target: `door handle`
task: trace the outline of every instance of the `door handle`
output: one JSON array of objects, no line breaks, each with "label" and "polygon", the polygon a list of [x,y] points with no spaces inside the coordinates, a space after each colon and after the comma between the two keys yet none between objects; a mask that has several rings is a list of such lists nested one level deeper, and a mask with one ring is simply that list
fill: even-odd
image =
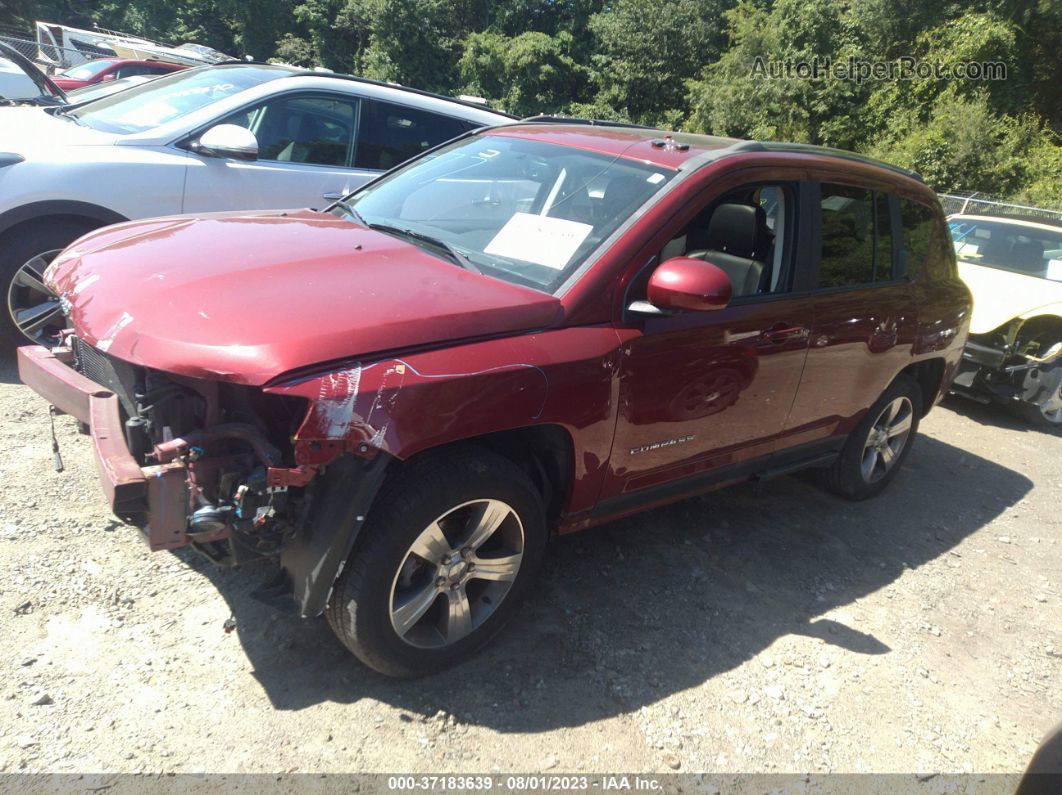
[{"label": "door handle", "polygon": [[322,198],[329,201],[335,201],[339,200],[343,198],[344,194],[337,192],[327,192],[322,194]]},{"label": "door handle", "polygon": [[805,326],[790,326],[784,323],[778,323],[761,333],[759,338],[762,342],[774,344],[781,344],[790,339],[797,337],[804,337],[809,333]]}]

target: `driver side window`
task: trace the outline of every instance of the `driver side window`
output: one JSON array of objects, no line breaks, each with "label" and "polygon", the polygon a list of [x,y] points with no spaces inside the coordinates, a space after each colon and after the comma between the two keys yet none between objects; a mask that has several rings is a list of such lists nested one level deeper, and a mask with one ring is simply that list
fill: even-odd
[{"label": "driver side window", "polygon": [[791,188],[785,184],[758,184],[738,188],[714,200],[703,209],[664,246],[658,257],[659,263],[680,256],[707,261],[722,269],[730,277],[734,298],[739,298],[785,292],[788,288],[795,204]]},{"label": "driver side window", "polygon": [[259,159],[280,162],[330,166],[350,167],[353,159],[355,122],[357,117],[357,99],[319,96],[302,96],[276,99],[233,115],[223,122],[245,127],[256,135],[259,145]]}]

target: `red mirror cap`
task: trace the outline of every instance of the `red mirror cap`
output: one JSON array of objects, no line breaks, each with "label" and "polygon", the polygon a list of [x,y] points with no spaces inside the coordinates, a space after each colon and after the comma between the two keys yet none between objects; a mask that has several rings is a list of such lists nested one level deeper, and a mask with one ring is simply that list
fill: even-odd
[{"label": "red mirror cap", "polygon": [[100,78],[100,82],[104,82],[111,81],[117,78],[115,73],[109,73],[104,75]]},{"label": "red mirror cap", "polygon": [[647,295],[649,302],[658,308],[686,311],[709,311],[721,309],[727,306],[732,296],[732,286],[729,276],[717,266],[707,261],[684,257],[675,257],[666,261],[656,268],[649,281]]}]

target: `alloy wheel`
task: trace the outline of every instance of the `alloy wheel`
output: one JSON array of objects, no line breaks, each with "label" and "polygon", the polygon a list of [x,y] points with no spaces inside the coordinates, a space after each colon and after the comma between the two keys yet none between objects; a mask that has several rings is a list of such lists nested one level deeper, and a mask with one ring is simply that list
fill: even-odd
[{"label": "alloy wheel", "polygon": [[59,341],[59,333],[66,325],[59,298],[44,284],[44,273],[47,267],[62,249],[54,249],[35,256],[20,267],[9,286],[8,295],[8,309],[14,324],[30,342],[53,348]]},{"label": "alloy wheel", "polygon": [[897,462],[910,434],[913,420],[913,407],[909,398],[901,396],[888,403],[878,416],[871,428],[864,446],[861,463],[861,473],[865,482],[870,483],[876,482],[885,476]]},{"label": "alloy wheel", "polygon": [[1039,410],[1047,422],[1054,425],[1062,424],[1062,384],[1051,394],[1047,395],[1038,405]]},{"label": "alloy wheel", "polygon": [[406,553],[393,580],[389,601],[392,627],[402,640],[415,647],[436,648],[449,646],[465,638],[489,618],[509,593],[521,567],[524,549],[523,526],[515,510],[500,500],[482,499],[464,503],[449,510],[422,531]]}]

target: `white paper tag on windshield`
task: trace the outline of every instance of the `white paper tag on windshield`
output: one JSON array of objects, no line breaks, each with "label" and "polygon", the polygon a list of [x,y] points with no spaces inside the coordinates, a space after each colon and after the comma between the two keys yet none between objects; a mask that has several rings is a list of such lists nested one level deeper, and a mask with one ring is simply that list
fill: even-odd
[{"label": "white paper tag on windshield", "polygon": [[534,263],[557,270],[562,270],[593,229],[591,225],[563,219],[518,212],[513,215],[488,244],[483,252]]},{"label": "white paper tag on windshield", "polygon": [[1058,259],[1049,259],[1047,268],[1046,279],[1057,281],[1062,281],[1062,260]]}]

